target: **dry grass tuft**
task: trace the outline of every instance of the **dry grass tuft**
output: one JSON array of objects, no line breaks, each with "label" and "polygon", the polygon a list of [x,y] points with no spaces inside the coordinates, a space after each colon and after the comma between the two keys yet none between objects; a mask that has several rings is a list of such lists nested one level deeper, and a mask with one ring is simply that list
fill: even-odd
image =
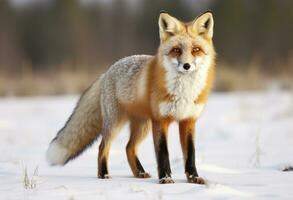
[{"label": "dry grass tuft", "polygon": [[30,178],[27,171],[27,167],[26,165],[23,169],[23,184],[24,188],[28,190],[29,189],[36,189],[37,185],[38,169],[38,165],[35,169],[31,177]]}]

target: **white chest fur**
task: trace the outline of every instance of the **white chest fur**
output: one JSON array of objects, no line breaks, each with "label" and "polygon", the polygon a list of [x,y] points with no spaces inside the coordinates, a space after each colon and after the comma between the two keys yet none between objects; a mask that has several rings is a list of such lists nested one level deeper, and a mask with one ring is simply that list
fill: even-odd
[{"label": "white chest fur", "polygon": [[177,120],[181,120],[186,119],[191,117],[198,118],[202,111],[204,107],[204,104],[196,104],[192,102],[186,102],[179,100],[180,101],[170,102],[164,102],[160,103],[159,107],[161,115],[164,116],[171,116],[175,118]]},{"label": "white chest fur", "polygon": [[169,101],[161,102],[159,105],[159,111],[162,116],[171,116],[178,120],[182,120],[191,117],[197,118],[200,114],[204,108],[204,104],[197,104],[196,100],[206,85],[207,76],[208,72],[208,68],[204,67],[198,70],[187,74],[183,74],[179,73],[173,68],[168,68],[166,71],[166,83],[168,93],[174,97]]}]

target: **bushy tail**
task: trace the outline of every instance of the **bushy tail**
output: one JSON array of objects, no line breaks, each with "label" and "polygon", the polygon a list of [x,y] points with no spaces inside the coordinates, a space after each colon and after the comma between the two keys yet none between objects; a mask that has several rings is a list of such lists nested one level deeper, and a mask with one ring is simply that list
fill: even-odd
[{"label": "bushy tail", "polygon": [[102,124],[102,119],[100,105],[100,84],[101,78],[94,83],[91,87],[87,89],[81,97],[74,110],[72,114],[68,120],[63,128],[59,131],[57,135],[52,141],[47,151],[47,159],[51,165],[64,165],[70,160],[81,154],[86,148],[92,144],[101,132]]}]

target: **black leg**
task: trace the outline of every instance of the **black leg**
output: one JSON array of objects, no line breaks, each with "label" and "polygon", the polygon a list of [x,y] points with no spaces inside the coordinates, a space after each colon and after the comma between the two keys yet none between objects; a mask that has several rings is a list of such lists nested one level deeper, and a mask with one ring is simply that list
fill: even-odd
[{"label": "black leg", "polygon": [[105,178],[109,178],[106,176],[110,176],[109,175],[107,164],[105,157],[104,160],[103,158],[100,164],[102,165],[100,167],[101,171],[99,173],[99,178],[103,178],[101,179]]},{"label": "black leg", "polygon": [[189,135],[187,139],[187,157],[185,165],[185,173],[189,175],[192,175],[198,177],[198,175],[195,164],[195,151],[194,144],[193,140],[192,135]]},{"label": "black leg", "polygon": [[171,177],[171,171],[167,143],[168,127],[169,123],[165,122],[153,122],[153,136],[156,154],[158,171],[159,182],[162,184],[170,183],[174,183],[173,179]]},{"label": "black leg", "polygon": [[184,158],[185,168],[185,172],[187,179],[187,181],[191,183],[204,184],[204,179],[200,178],[198,175],[195,163],[195,149],[194,145],[195,127],[195,120],[193,119],[189,119],[182,121],[179,123],[180,135],[180,140],[182,148]]},{"label": "black leg", "polygon": [[165,177],[171,177],[171,172],[169,159],[169,155],[167,145],[166,138],[164,134],[161,134],[161,137],[159,142],[159,146],[157,159],[159,175],[159,179],[161,179]]}]

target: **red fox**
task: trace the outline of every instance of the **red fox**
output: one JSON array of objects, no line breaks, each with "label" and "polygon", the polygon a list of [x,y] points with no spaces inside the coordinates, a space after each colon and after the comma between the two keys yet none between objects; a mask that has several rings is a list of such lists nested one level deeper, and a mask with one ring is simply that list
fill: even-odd
[{"label": "red fox", "polygon": [[170,123],[174,121],[179,123],[180,140],[182,148],[187,181],[191,183],[204,184],[204,179],[199,177],[196,169],[194,140],[195,136],[195,125],[207,101],[208,94],[211,88],[214,77],[215,58],[216,54],[212,43],[214,22],[212,13],[208,11],[202,14],[191,22],[187,23],[182,22],[165,12],[160,13],[158,24],[159,24],[160,45],[155,56],[141,55],[136,55],[124,58],[113,64],[106,73],[105,73],[84,92],[67,122],[50,144],[47,154],[48,161],[53,165],[63,165],[79,155],[96,140],[99,135],[102,139],[99,147],[98,160],[98,178],[109,178],[108,161],[110,147],[115,136],[126,122],[130,122],[130,138],[126,147],[126,151],[129,164],[134,176],[140,178],[147,178],[151,176],[145,171],[138,158],[137,153],[139,145],[152,129],[153,139],[156,157],[159,183],[174,183],[171,173],[167,143],[168,129]]}]

